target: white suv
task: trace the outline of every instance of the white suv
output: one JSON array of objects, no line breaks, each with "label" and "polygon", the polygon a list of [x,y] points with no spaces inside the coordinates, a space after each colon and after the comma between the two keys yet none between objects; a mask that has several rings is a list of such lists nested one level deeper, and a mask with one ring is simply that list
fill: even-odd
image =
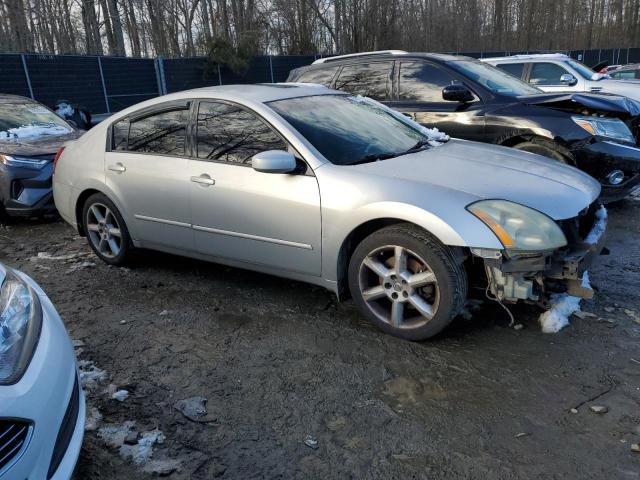
[{"label": "white suv", "polygon": [[532,55],[516,55],[504,57],[483,58],[482,61],[489,63],[537,87],[546,92],[577,92],[610,93],[624,96],[640,101],[640,81],[632,80],[627,81],[611,79],[608,75],[595,72],[580,62],[564,54],[534,54]]}]

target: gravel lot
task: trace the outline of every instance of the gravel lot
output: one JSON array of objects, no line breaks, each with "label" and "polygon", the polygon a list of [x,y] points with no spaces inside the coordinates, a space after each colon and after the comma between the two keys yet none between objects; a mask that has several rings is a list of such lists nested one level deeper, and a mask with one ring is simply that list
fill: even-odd
[{"label": "gravel lot", "polygon": [[[109,267],[95,259],[85,241],[62,221],[20,221],[0,228],[0,260],[33,276],[50,296],[79,346],[79,357],[106,371],[106,377],[88,391],[89,410],[98,409],[103,418],[86,436],[77,471],[77,479],[151,478],[153,468],[175,479],[243,478],[595,478],[640,479],[640,453],[632,452],[632,444],[640,442],[640,239],[640,202],[629,202],[610,208],[609,257],[602,257],[591,273],[592,284],[600,290],[594,301],[583,302],[583,310],[595,313],[596,318],[573,318],[570,326],[557,334],[541,334],[535,310],[523,307],[513,310],[524,329],[510,329],[504,312],[488,301],[469,319],[460,319],[433,341],[412,343],[381,334],[361,318],[352,303],[337,304],[331,294],[313,286],[236,269],[146,251],[129,270]],[[167,439],[155,445],[151,462],[138,466],[120,456],[118,448],[107,446],[99,428],[135,420],[132,430],[140,433],[159,428]],[[176,401],[196,396],[206,398],[207,415],[188,418],[175,408]],[[115,388],[129,390],[129,396],[122,402],[109,397]],[[608,413],[593,413],[590,406],[607,406]],[[127,443],[137,443],[139,436],[130,433]]]}]

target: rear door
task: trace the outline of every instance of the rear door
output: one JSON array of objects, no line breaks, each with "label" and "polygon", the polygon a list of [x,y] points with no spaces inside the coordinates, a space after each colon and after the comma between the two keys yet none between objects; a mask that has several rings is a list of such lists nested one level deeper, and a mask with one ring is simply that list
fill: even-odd
[{"label": "rear door", "polygon": [[147,243],[173,247],[189,250],[193,249],[193,236],[189,200],[188,156],[186,134],[192,101],[179,101],[158,105],[135,116],[126,118],[115,123],[112,128],[112,145],[105,157],[106,183],[113,192],[127,217],[127,224],[134,237]]},{"label": "rear door", "polygon": [[411,117],[420,124],[430,128],[434,127],[454,137],[484,141],[484,104],[477,94],[475,100],[468,103],[445,101],[442,96],[443,87],[454,84],[462,83],[457,77],[441,66],[423,60],[402,60],[396,62],[397,67],[395,76],[397,88],[394,100],[386,103],[391,107]]},{"label": "rear door", "polygon": [[196,249],[203,254],[289,271],[317,275],[321,274],[321,226],[319,186],[311,169],[300,159],[300,172],[292,174],[260,173],[251,168],[251,157],[257,153],[270,150],[287,150],[297,155],[277,131],[252,110],[229,102],[202,100],[199,105],[196,120],[194,157],[189,163],[191,206]]},{"label": "rear door", "polygon": [[340,90],[357,95],[366,96],[379,101],[386,101],[390,99],[392,82],[391,77],[393,66],[393,61],[379,61],[354,64],[344,66],[336,78],[334,88]]}]

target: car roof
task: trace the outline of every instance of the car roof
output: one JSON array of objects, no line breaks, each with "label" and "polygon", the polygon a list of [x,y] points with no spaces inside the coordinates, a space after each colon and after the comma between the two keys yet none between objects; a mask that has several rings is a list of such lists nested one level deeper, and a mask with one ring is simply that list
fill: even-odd
[{"label": "car roof", "polygon": [[508,56],[496,57],[486,57],[481,59],[482,61],[490,63],[496,61],[512,61],[535,60],[567,60],[571,58],[565,54],[559,53],[554,53],[552,54],[521,54]]},{"label": "car roof", "polygon": [[38,103],[36,102],[30,98],[22,96],[17,95],[7,94],[0,93],[0,103],[25,103],[23,102]]},{"label": "car roof", "polygon": [[346,63],[350,63],[373,60],[392,60],[408,58],[413,59],[417,58],[433,60],[441,62],[470,59],[470,57],[447,54],[419,52],[408,52],[402,51],[390,50],[388,51],[383,51],[365,52],[354,54],[341,55],[319,59],[310,65],[302,67],[299,69],[318,68],[322,68],[326,66],[337,65],[341,65]]},{"label": "car roof", "polygon": [[218,97],[225,98],[236,96],[245,100],[262,103],[278,100],[306,96],[334,94],[343,94],[343,92],[339,92],[318,84],[290,83],[275,83],[271,84],[254,84],[226,85],[206,87],[188,90],[166,96],[166,98],[174,96],[177,98],[210,97],[214,98]]}]

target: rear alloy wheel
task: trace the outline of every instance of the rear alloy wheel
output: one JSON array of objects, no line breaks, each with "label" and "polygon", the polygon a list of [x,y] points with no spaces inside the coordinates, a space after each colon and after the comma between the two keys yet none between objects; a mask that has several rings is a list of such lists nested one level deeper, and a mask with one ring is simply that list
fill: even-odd
[{"label": "rear alloy wheel", "polygon": [[125,223],[116,207],[105,195],[97,193],[91,196],[85,204],[83,211],[83,225],[90,246],[99,257],[108,264],[117,265],[124,265],[133,247]]},{"label": "rear alloy wheel", "polygon": [[451,252],[425,232],[411,225],[404,224],[385,228],[369,236],[356,248],[349,267],[349,280],[352,296],[366,317],[383,330],[396,336],[412,340],[421,340],[431,337],[444,329],[458,313],[466,298],[467,284],[466,274]]}]

